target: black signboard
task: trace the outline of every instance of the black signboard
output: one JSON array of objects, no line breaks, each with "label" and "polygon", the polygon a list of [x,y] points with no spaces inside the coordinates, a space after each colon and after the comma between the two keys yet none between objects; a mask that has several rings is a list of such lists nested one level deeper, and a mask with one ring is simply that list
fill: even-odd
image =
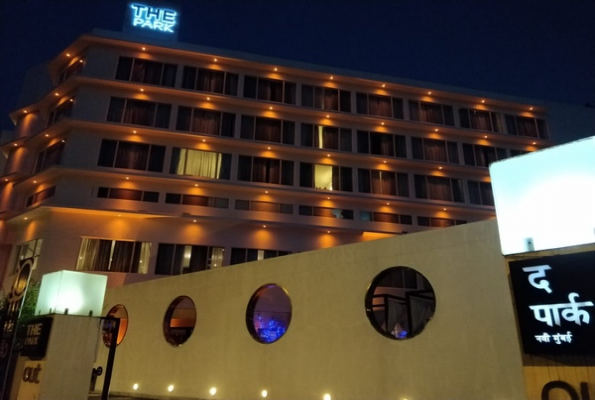
[{"label": "black signboard", "polygon": [[528,354],[549,354],[553,355],[574,354],[595,354],[595,346],[593,341],[595,337],[595,252],[581,253],[537,258],[529,260],[510,262],[510,272],[516,306],[519,329],[521,334],[524,352]]},{"label": "black signboard", "polygon": [[43,359],[45,356],[53,319],[50,317],[44,317],[42,318],[38,318],[28,323],[26,329],[26,334],[21,351],[21,355],[29,357],[30,359],[37,360]]}]

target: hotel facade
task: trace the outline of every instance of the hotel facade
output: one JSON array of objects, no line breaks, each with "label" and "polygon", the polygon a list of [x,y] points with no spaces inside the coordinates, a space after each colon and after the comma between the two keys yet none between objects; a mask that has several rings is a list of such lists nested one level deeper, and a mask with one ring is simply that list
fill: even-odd
[{"label": "hotel facade", "polygon": [[512,101],[493,95],[254,56],[114,32],[98,31],[81,36],[47,65],[52,85],[33,101],[10,114],[16,126],[13,137],[3,136],[1,148],[7,159],[1,181],[0,204],[2,231],[1,258],[6,282],[10,282],[19,260],[34,258],[34,280],[44,273],[65,269],[106,273],[112,286],[163,276],[204,270],[295,253],[489,219],[495,216],[488,167],[491,162],[551,146],[547,109],[523,100]]}]

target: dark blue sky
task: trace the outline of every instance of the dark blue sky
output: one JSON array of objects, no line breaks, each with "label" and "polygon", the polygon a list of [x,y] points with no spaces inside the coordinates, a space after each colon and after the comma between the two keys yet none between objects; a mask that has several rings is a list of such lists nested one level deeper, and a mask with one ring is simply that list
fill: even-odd
[{"label": "dark blue sky", "polygon": [[[366,0],[179,0],[172,2],[181,7],[182,16],[179,41],[305,62],[537,99],[576,104],[595,103],[595,0]],[[121,31],[127,0],[0,0],[0,128],[13,129],[6,114],[15,108],[25,70],[52,58],[80,35],[95,28]]]}]

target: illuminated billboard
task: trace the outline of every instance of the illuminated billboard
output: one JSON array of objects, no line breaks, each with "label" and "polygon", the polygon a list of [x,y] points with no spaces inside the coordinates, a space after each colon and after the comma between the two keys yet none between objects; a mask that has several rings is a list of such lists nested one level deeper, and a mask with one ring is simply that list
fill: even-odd
[{"label": "illuminated billboard", "polygon": [[502,253],[507,255],[586,244],[595,243],[595,136],[585,139],[493,163],[490,168]]},{"label": "illuminated billboard", "polygon": [[153,2],[149,3],[132,1],[128,3],[123,31],[127,32],[160,39],[171,40],[177,40],[180,13],[176,8],[166,4]]},{"label": "illuminated billboard", "polygon": [[510,262],[510,274],[515,301],[516,312],[523,345],[524,352],[530,354],[595,354],[593,339],[595,335],[595,315],[595,288],[592,284],[595,280],[595,252],[586,252],[573,254],[546,257]]}]

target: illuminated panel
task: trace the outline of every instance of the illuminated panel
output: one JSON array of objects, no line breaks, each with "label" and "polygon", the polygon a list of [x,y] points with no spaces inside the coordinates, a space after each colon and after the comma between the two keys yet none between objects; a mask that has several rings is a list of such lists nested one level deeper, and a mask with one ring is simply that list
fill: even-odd
[{"label": "illuminated panel", "polygon": [[107,277],[102,275],[98,275],[72,271],[60,271],[47,274],[42,277],[40,291],[35,313],[36,315],[57,314],[63,314],[87,316],[91,314],[97,316],[101,315],[105,291],[107,284]]},{"label": "illuminated panel", "polygon": [[595,289],[592,283],[595,278],[595,252],[586,252],[510,262],[510,274],[515,300],[516,313],[524,352],[530,354],[594,354],[593,338],[595,334]]},{"label": "illuminated panel", "polygon": [[506,255],[586,244],[595,242],[595,136],[586,139],[493,163],[490,168],[502,253]]}]

